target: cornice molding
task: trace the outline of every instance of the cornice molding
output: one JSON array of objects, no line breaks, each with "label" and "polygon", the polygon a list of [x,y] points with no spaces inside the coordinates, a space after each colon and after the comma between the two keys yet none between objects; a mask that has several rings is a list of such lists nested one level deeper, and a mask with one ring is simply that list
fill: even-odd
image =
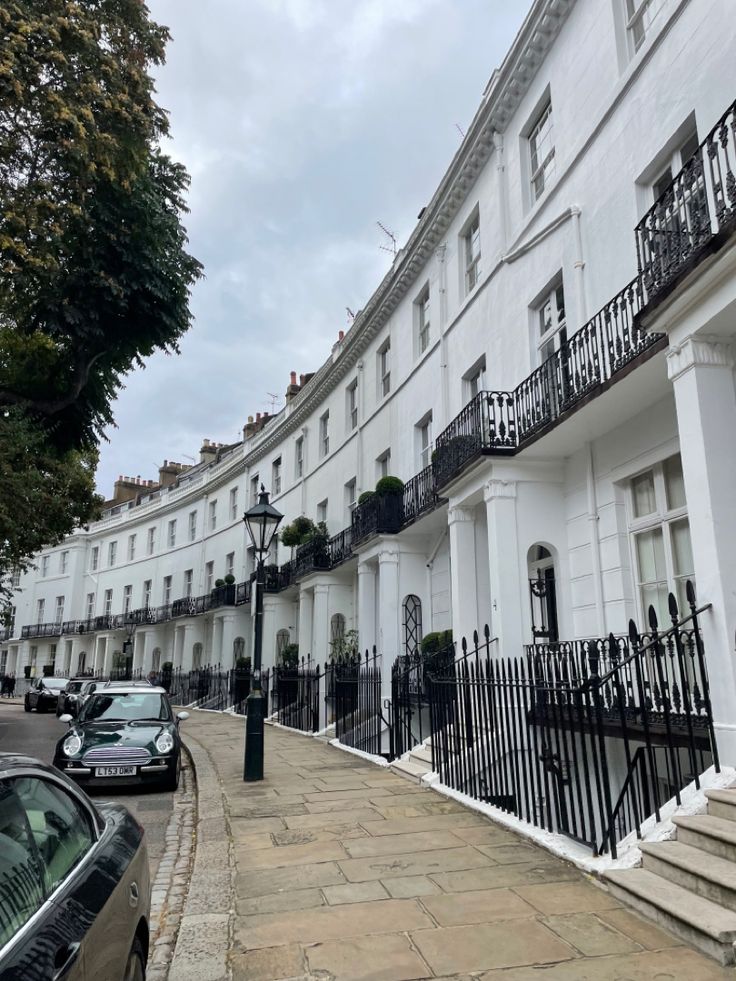
[{"label": "cornice molding", "polygon": [[530,86],[547,53],[557,37],[576,0],[535,0],[500,68],[494,72],[483,94],[482,101],[462,143],[404,248],[400,250],[390,269],[348,331],[337,355],[333,353],[317,371],[304,390],[294,398],[290,414],[245,456],[246,466],[258,461],[292,434],[356,364],[378,332],[383,328],[400,302],[415,282],[421,269],[441,244],[441,240],[466,198],[469,191],[494,150],[494,133],[504,131]]},{"label": "cornice molding", "polygon": [[731,344],[722,338],[706,335],[690,336],[683,342],[675,346],[670,346],[666,355],[669,381],[674,381],[687,371],[696,366],[717,367],[734,367],[734,353]]}]

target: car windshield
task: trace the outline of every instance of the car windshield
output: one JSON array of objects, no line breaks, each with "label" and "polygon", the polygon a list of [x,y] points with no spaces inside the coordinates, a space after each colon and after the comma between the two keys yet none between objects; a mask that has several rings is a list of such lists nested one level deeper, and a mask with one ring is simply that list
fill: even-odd
[{"label": "car windshield", "polygon": [[79,717],[79,722],[112,721],[126,722],[147,720],[158,721],[170,721],[171,713],[167,698],[160,693],[140,692],[126,692],[106,691],[94,693],[87,701]]},{"label": "car windshield", "polygon": [[67,686],[67,692],[72,693],[81,691],[83,682],[70,682]]},{"label": "car windshield", "polygon": [[51,678],[44,679],[44,687],[51,689],[60,689],[64,687],[67,683],[67,679],[57,678]]}]

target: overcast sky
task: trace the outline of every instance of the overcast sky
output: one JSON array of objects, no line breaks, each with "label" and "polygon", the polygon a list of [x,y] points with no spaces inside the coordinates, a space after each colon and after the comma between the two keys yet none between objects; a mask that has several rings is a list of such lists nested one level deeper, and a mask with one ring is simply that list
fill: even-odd
[{"label": "overcast sky", "polygon": [[381,220],[404,244],[447,167],[479,103],[485,84],[504,56],[527,11],[529,0],[208,0],[149,0],[152,17],[172,30],[167,64],[158,74],[158,99],[171,115],[170,153],[185,164],[192,178],[186,222],[192,253],[204,264],[206,278],[196,286],[191,302],[196,323],[181,344],[181,355],[150,358],[146,370],[132,374],[115,406],[116,425],[101,450],[97,489],[107,497],[118,474],[155,478],[162,459],[192,462],[204,438],[227,443],[240,438],[248,415],[271,408],[270,392],[278,394],[281,406],[290,371],[313,371],[324,361],[339,330],[348,328],[346,308],[361,309],[392,262],[375,221]]}]

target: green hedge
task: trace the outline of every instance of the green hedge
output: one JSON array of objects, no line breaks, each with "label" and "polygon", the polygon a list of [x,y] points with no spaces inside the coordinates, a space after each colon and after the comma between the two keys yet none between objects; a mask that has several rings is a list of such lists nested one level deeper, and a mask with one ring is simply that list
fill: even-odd
[{"label": "green hedge", "polygon": [[402,493],[404,488],[404,483],[401,479],[394,476],[388,475],[379,479],[375,488],[375,493],[379,496]]},{"label": "green hedge", "polygon": [[452,629],[433,632],[424,635],[421,642],[421,650],[423,654],[432,654],[449,647],[453,640]]}]

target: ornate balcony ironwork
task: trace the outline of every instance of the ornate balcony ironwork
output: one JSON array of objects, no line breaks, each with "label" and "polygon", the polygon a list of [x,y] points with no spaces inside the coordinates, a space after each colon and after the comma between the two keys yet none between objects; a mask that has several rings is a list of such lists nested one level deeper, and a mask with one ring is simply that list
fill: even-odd
[{"label": "ornate balcony ironwork", "polygon": [[404,486],[402,504],[403,511],[402,516],[402,526],[407,526],[415,521],[424,514],[433,510],[439,504],[439,498],[435,489],[433,466],[426,467],[407,482]]},{"label": "ornate balcony ironwork", "polygon": [[331,569],[338,566],[352,557],[352,526],[344,529],[329,540],[328,545],[330,564]]},{"label": "ornate balcony ironwork", "polygon": [[401,528],[402,522],[403,499],[401,494],[374,495],[362,504],[357,505],[351,516],[352,543],[355,544],[377,534],[396,534]]}]

